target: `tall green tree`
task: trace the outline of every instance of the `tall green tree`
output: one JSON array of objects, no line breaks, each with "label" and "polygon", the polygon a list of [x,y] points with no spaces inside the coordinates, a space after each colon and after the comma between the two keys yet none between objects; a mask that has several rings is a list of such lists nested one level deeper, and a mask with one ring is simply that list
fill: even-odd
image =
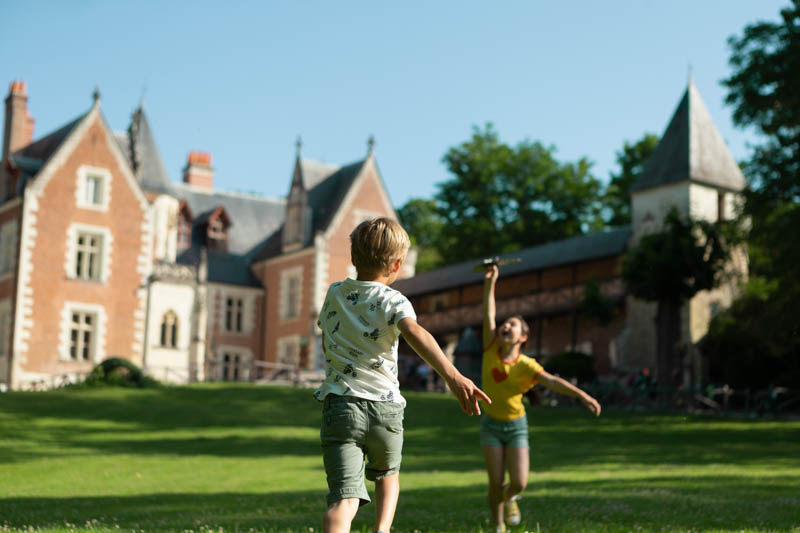
[{"label": "tall green tree", "polygon": [[439,251],[439,244],[443,221],[433,200],[418,198],[411,198],[401,207],[396,210],[401,223],[408,233],[414,246],[416,247],[418,254],[415,270],[419,273],[438,267],[442,262],[442,257]]},{"label": "tall green tree", "polygon": [[725,233],[720,225],[681,217],[677,210],[673,209],[666,216],[662,230],[643,236],[637,245],[627,252],[623,259],[622,270],[623,279],[630,293],[638,298],[657,303],[656,327],[657,343],[657,377],[659,382],[666,385],[675,385],[680,362],[677,358],[677,344],[681,338],[680,311],[684,303],[691,299],[698,291],[714,289],[721,280],[730,254],[724,238]]},{"label": "tall green tree", "polygon": [[706,355],[725,369],[718,377],[738,386],[763,386],[769,383],[789,383],[800,374],[800,278],[798,272],[800,253],[796,236],[800,223],[800,85],[800,0],[793,0],[781,12],[778,22],[759,22],[745,26],[742,34],[729,39],[731,76],[722,82],[729,89],[725,101],[732,106],[734,123],[742,127],[754,127],[761,135],[761,142],[753,149],[750,159],[742,165],[751,187],[746,193],[745,213],[750,221],[748,238],[751,278],[741,296],[730,309],[715,317],[704,345]]},{"label": "tall green tree", "polygon": [[616,161],[620,171],[611,173],[609,183],[605,191],[603,201],[606,211],[607,223],[612,226],[619,226],[631,224],[631,188],[643,172],[646,165],[659,142],[659,137],[651,133],[645,133],[642,138],[633,143],[625,141],[622,151],[616,152]]},{"label": "tall green tree", "polygon": [[598,195],[602,184],[590,173],[591,163],[586,159],[563,163],[555,159],[555,148],[526,140],[514,147],[504,144],[490,124],[481,129],[475,127],[471,140],[448,150],[442,159],[453,178],[438,185],[439,190],[434,198],[443,223],[439,241],[440,250],[444,263],[450,263],[500,253],[580,234],[602,225]]}]

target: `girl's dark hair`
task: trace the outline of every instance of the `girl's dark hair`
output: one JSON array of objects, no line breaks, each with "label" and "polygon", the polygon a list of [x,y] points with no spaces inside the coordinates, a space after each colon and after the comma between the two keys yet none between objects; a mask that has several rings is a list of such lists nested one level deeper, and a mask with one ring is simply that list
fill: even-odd
[{"label": "girl's dark hair", "polygon": [[530,329],[528,324],[526,320],[522,316],[517,314],[518,315],[513,315],[508,319],[515,318],[519,320],[521,324],[521,330],[523,334],[527,337],[526,341],[522,343],[522,347],[526,347],[528,342],[530,339]]}]

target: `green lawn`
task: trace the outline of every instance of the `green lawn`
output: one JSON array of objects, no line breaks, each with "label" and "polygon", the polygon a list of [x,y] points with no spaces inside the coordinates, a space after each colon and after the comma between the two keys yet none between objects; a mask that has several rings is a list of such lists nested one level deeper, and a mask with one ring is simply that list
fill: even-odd
[{"label": "green lawn", "polygon": [[[221,531],[319,531],[327,493],[318,442],[319,406],[307,390],[268,387],[204,385],[156,390],[99,390],[0,394],[0,531],[31,529],[53,531]],[[752,531],[800,531],[800,421],[750,421],[674,415],[652,415],[609,410],[597,419],[578,408],[531,408],[532,476],[521,504],[523,524],[512,531]],[[409,393],[400,499],[394,531],[479,531],[487,529],[486,481],[477,436],[477,419],[464,416],[450,396]],[[353,530],[370,531],[374,506],[362,507]]]}]

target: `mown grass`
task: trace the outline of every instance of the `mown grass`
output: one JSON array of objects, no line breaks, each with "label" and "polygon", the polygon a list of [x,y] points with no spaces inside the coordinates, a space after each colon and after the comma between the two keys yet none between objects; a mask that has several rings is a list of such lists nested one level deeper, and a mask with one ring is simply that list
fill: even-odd
[{"label": "mown grass", "polygon": [[[319,406],[307,390],[247,386],[204,385],[156,390],[115,389],[1,394],[0,399],[0,530],[103,531],[319,531],[327,493],[318,442]],[[599,419],[578,408],[531,408],[532,476],[522,501],[523,523],[515,531],[800,531],[800,422],[739,420],[607,411]],[[464,416],[450,396],[409,393],[400,499],[394,531],[487,531],[486,482],[477,436],[477,419]],[[359,511],[353,530],[370,531],[375,508],[368,506]]]}]

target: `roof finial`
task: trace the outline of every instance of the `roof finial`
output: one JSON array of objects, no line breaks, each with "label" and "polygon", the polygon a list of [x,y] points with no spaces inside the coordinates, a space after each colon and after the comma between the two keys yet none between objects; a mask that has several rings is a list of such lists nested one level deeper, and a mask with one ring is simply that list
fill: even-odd
[{"label": "roof finial", "polygon": [[368,139],[367,143],[368,147],[368,155],[372,154],[374,150],[375,140],[374,135],[371,134]]},{"label": "roof finial", "polygon": [[94,106],[98,106],[100,102],[100,94],[99,87],[97,86],[96,85],[92,94]]},{"label": "roof finial", "polygon": [[300,135],[298,135],[296,141],[296,154],[297,158],[301,158],[302,144],[302,139]]},{"label": "roof finial", "polygon": [[693,83],[693,77],[692,68],[693,70],[692,64],[693,63],[689,62],[688,67],[688,85],[692,85]]}]

